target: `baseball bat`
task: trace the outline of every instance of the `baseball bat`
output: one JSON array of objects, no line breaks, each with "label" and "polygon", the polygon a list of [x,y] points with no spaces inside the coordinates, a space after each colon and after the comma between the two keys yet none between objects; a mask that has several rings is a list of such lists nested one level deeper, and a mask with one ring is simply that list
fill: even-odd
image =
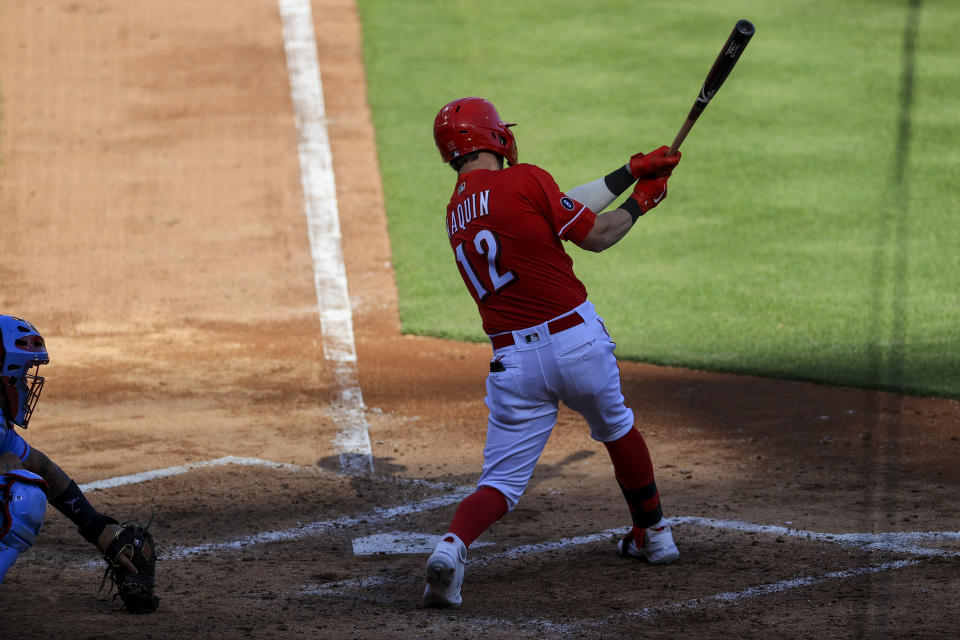
[{"label": "baseball bat", "polygon": [[699,94],[695,101],[685,121],[678,132],[666,155],[674,155],[707,105],[719,89],[739,59],[749,41],[755,33],[754,25],[750,21],[741,19],[736,24],[726,42],[718,55],[706,77]]}]

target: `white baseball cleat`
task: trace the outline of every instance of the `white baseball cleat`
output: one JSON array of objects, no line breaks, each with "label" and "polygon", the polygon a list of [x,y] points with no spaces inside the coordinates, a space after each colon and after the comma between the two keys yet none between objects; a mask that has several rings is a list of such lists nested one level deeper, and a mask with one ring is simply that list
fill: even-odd
[{"label": "white baseball cleat", "polygon": [[642,548],[638,549],[631,530],[618,542],[618,548],[621,555],[625,557],[643,557],[651,564],[665,564],[673,562],[679,559],[679,552],[674,542],[669,523],[664,517],[656,525],[645,530]]},{"label": "white baseball cleat", "polygon": [[437,544],[426,565],[426,585],[423,596],[424,605],[430,607],[458,607],[462,604],[461,589],[466,561],[466,547],[460,538],[452,533],[446,533]]}]

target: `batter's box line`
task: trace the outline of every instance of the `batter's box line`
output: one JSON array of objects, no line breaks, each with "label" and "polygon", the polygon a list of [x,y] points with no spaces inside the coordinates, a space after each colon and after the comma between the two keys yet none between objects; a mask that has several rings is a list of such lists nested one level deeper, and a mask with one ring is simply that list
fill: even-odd
[{"label": "batter's box line", "polygon": [[225,456],[211,460],[195,462],[101,480],[79,485],[80,490],[86,493],[99,490],[150,481],[185,474],[197,470],[229,465],[252,466],[260,466],[289,471],[301,471],[318,468],[245,457]]},{"label": "batter's box line", "polygon": [[887,562],[869,566],[835,571],[824,574],[783,580],[778,582],[752,586],[739,591],[729,591],[683,601],[677,601],[624,613],[620,612],[597,619],[557,622],[534,618],[521,618],[515,619],[484,617],[472,619],[471,624],[492,628],[500,628],[519,623],[536,626],[549,631],[553,636],[572,635],[579,637],[584,633],[618,621],[638,618],[648,622],[667,614],[697,611],[712,607],[724,607],[734,605],[743,601],[796,589],[814,586],[834,580],[848,579],[913,566],[925,561],[922,557]]},{"label": "batter's box line", "polygon": [[919,556],[956,557],[960,552],[919,545],[917,543],[934,541],[951,542],[960,541],[960,531],[896,532],[868,533],[827,533],[770,525],[762,525],[743,521],[718,519],[690,516],[670,518],[671,524],[690,524],[696,526],[801,539],[892,553],[903,553]]},{"label": "batter's box line", "polygon": [[[488,617],[470,618],[470,624],[493,629],[507,628],[518,623],[535,626],[555,637],[561,635],[581,635],[585,632],[625,619],[638,618],[649,621],[666,614],[700,610],[710,607],[722,607],[734,605],[742,601],[816,585],[835,580],[847,579],[914,566],[927,560],[922,557],[890,561],[868,566],[834,571],[815,576],[807,576],[747,587],[739,591],[731,591],[649,607],[626,613],[620,612],[597,619],[562,622],[533,618],[504,618]],[[328,583],[321,585],[308,585],[290,594],[294,596],[328,596],[367,600],[384,604],[398,604],[397,599],[368,593],[373,589],[410,580],[408,575],[389,578],[377,576]],[[552,551],[579,544],[586,544],[623,535],[629,528],[623,527],[589,535],[563,539],[552,542],[518,547],[469,562],[468,567],[486,566],[501,560],[512,559],[533,553]],[[369,592],[362,595],[348,590],[359,590]],[[732,521],[711,521],[714,525]],[[750,523],[736,523],[743,526]]]},{"label": "batter's box line", "polygon": [[[920,557],[960,557],[960,552],[917,546],[906,542],[921,540],[960,540],[960,532],[903,532],[872,534],[832,534],[731,520],[724,520],[691,516],[670,517],[671,525],[691,525],[696,527],[715,528],[777,536],[788,536],[800,539],[841,545],[891,553],[905,553]],[[547,552],[624,536],[629,527],[621,527],[590,534],[548,542],[520,546],[487,556],[481,556],[469,561],[469,567],[484,567],[499,561],[515,559],[527,555]],[[350,597],[345,590],[356,589],[364,590],[403,581],[405,577],[391,577],[375,576],[342,581],[338,581],[317,585],[305,585],[291,595],[334,596]],[[894,564],[887,568],[899,568]]]},{"label": "batter's box line", "polygon": [[[960,539],[960,532],[932,532],[865,534],[828,534],[738,521],[713,519],[689,516],[669,518],[672,524],[687,524],[695,526],[757,533],[774,536],[787,535],[802,539],[834,543],[869,550],[876,550],[897,553],[910,553],[919,557],[937,556],[942,557],[960,556],[960,552],[906,545],[902,541],[908,539]],[[472,559],[468,563],[468,568],[485,567],[500,561],[513,559],[532,554],[548,552],[621,537],[628,531],[629,527],[621,527],[581,536],[560,539],[555,541],[520,546],[497,553]],[[357,590],[365,591],[380,586],[395,584],[407,580],[406,576],[371,576],[361,578],[318,584],[308,584],[292,592],[293,596],[314,596],[357,597],[350,591]],[[901,560],[875,566],[883,570],[900,568]],[[832,579],[843,577],[843,572],[835,572],[824,579]],[[878,542],[891,538],[898,542],[882,544]],[[908,563],[913,564],[920,561],[911,559]]]},{"label": "batter's box line", "polygon": [[[351,474],[330,471],[320,467],[279,462],[249,457],[224,456],[219,458],[115,477],[79,485],[80,490],[86,493],[99,490],[150,481],[189,473],[193,471],[230,465],[264,467],[273,469],[297,472],[312,472],[335,477],[352,477]],[[373,475],[369,479],[387,482],[398,482],[438,490],[458,490],[461,488],[449,483],[433,482],[418,478],[406,478],[395,476]]]}]

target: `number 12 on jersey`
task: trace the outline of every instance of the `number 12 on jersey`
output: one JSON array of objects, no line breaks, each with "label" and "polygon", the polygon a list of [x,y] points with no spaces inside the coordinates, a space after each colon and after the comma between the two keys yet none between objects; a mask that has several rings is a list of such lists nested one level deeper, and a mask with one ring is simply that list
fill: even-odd
[{"label": "number 12 on jersey", "polygon": [[484,228],[473,239],[474,248],[479,255],[486,258],[489,277],[489,282],[492,292],[488,289],[480,279],[466,255],[463,242],[457,245],[455,251],[456,257],[474,290],[478,300],[483,301],[491,295],[497,293],[518,279],[516,275],[511,269],[501,274],[499,264],[501,245],[495,232]]}]

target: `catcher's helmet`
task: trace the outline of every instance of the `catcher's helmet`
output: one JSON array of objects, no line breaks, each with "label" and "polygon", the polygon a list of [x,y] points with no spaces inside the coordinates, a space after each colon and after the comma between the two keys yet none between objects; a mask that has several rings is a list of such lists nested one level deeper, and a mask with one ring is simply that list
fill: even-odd
[{"label": "catcher's helmet", "polygon": [[467,97],[452,101],[443,107],[436,116],[434,127],[435,142],[444,162],[447,163],[468,153],[479,150],[487,150],[504,156],[510,166],[517,163],[517,148],[513,134],[509,129],[515,123],[507,123],[502,120],[493,104],[486,99],[475,97]]},{"label": "catcher's helmet", "polygon": [[45,378],[38,375],[39,365],[50,363],[43,338],[31,324],[14,316],[0,315],[0,395],[0,404],[5,422],[26,428],[42,389]]}]

